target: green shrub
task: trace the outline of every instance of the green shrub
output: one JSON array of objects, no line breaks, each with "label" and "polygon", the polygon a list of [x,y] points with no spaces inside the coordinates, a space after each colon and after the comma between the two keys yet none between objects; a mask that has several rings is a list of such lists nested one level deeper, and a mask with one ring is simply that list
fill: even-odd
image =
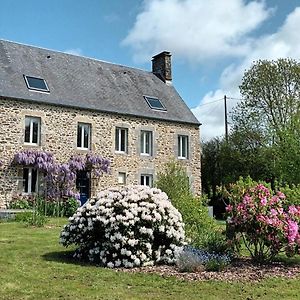
[{"label": "green shrub", "polygon": [[17,222],[22,222],[27,223],[30,219],[32,215],[32,212],[26,211],[28,212],[24,212],[18,213],[15,215],[15,219],[13,219]]},{"label": "green shrub", "polygon": [[191,240],[191,244],[197,247],[202,247],[207,241],[207,237],[208,233],[215,231],[217,227],[215,220],[208,215],[208,207],[203,204],[204,201],[207,202],[207,198],[194,197],[191,191],[188,177],[184,168],[179,163],[173,162],[166,163],[165,171],[158,174],[158,179],[155,184],[156,186],[167,194],[171,200],[172,204],[179,210],[182,215],[185,226],[186,237]]},{"label": "green shrub", "polygon": [[219,254],[226,253],[230,253],[231,251],[230,247],[228,245],[227,238],[225,232],[224,232],[220,230],[211,230],[213,231],[208,231],[202,240],[202,249],[203,249],[211,253],[215,253]]},{"label": "green shrub", "polygon": [[31,211],[33,212],[24,212],[16,214],[15,221],[24,223],[29,226],[43,227],[46,223],[48,220],[46,217],[46,216],[35,210]]},{"label": "green shrub", "polygon": [[226,260],[218,259],[219,258],[216,258],[208,260],[206,264],[205,265],[205,269],[206,271],[219,272],[224,270],[229,264]]},{"label": "green shrub", "polygon": [[287,208],[288,206],[295,205],[300,205],[300,185],[290,185],[292,186],[287,185],[285,186],[277,188],[281,191],[281,192],[285,194],[286,198],[283,204],[284,208]]}]

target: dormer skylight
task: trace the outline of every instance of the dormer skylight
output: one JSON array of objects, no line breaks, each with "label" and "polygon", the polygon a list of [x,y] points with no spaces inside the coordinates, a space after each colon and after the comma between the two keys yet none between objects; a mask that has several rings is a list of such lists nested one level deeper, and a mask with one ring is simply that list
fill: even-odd
[{"label": "dormer skylight", "polygon": [[144,96],[144,97],[151,109],[157,110],[161,110],[166,111],[166,108],[165,107],[160,100],[161,99],[159,99],[155,97]]},{"label": "dormer skylight", "polygon": [[33,77],[25,75],[24,76],[24,77],[26,84],[28,88],[28,89],[38,91],[46,92],[50,92],[46,82],[45,80],[41,78]]}]

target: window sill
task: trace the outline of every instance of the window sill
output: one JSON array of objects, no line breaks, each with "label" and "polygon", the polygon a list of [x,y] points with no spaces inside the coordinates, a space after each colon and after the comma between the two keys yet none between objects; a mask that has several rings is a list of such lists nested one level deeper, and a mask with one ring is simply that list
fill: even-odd
[{"label": "window sill", "polygon": [[77,147],[77,150],[82,151],[90,151],[90,149],[89,148],[85,148]]},{"label": "window sill", "polygon": [[176,157],[180,160],[188,160],[188,158],[186,157]]},{"label": "window sill", "polygon": [[30,143],[24,142],[24,146],[33,147],[40,147],[40,144],[36,143]]},{"label": "window sill", "polygon": [[124,151],[115,151],[115,154],[127,155],[128,153]]}]

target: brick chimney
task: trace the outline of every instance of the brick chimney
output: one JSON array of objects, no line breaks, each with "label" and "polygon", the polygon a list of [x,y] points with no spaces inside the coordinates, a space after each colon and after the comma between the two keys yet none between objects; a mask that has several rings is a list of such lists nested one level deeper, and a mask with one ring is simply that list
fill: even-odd
[{"label": "brick chimney", "polygon": [[171,61],[171,56],[170,52],[166,51],[164,51],[160,53],[154,56],[153,55],[152,64],[152,72],[159,78],[163,81],[168,84],[172,84]]}]

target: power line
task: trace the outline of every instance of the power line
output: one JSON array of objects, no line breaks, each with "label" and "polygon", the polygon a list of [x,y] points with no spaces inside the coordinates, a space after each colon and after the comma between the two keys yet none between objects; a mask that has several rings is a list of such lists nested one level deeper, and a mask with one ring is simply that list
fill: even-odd
[{"label": "power line", "polygon": [[222,98],[215,100],[210,102],[199,105],[197,106],[200,107],[205,106],[211,104],[221,101],[225,100]]}]

